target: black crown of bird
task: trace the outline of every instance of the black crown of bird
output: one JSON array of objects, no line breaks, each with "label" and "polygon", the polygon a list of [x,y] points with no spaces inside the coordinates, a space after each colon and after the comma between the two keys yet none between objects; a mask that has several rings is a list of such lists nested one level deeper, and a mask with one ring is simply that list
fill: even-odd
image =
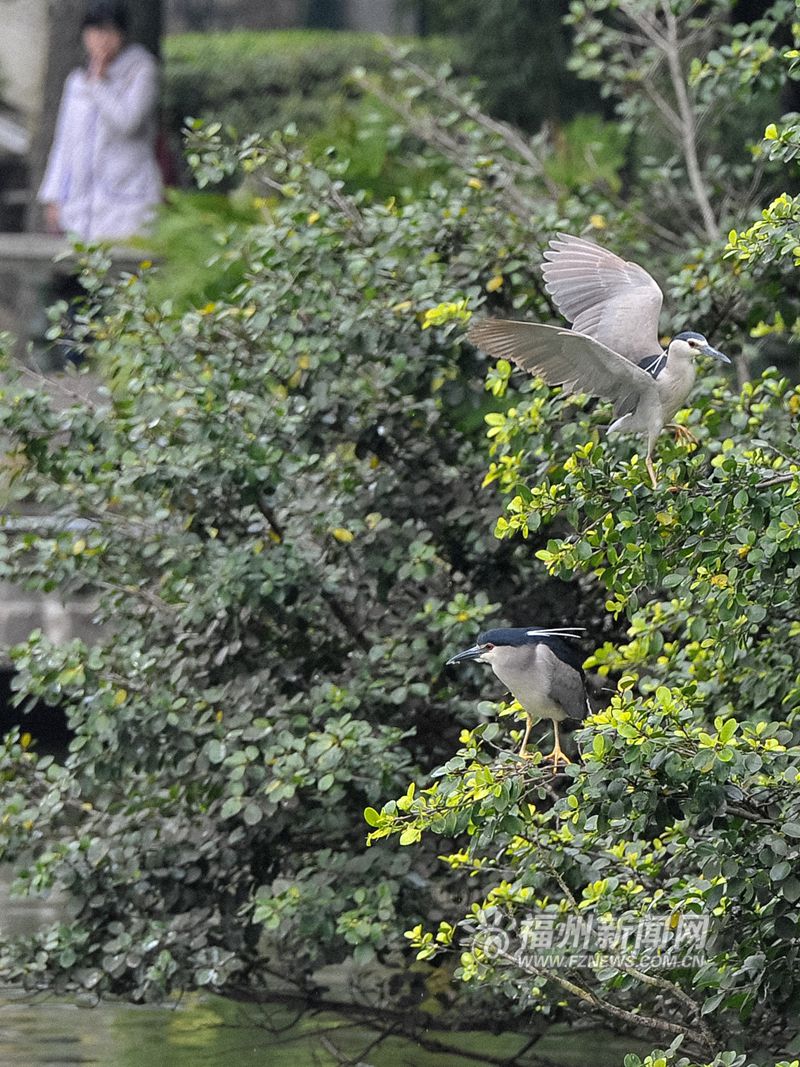
[{"label": "black crown of bird", "polygon": [[665,350],[660,344],[658,325],[664,295],[648,271],[583,238],[561,233],[549,242],[542,267],[546,290],[571,327],[504,319],[485,319],[472,325],[468,334],[470,341],[493,356],[509,360],[552,386],[559,385],[567,391],[607,398],[615,404],[615,417],[607,432],[624,431],[643,435],[646,440],[645,462],[654,490],[658,485],[652,457],[657,438],[666,425],[684,440],[698,441],[688,429],[671,421],[689,396],[696,377],[695,358],[702,353],[727,364],[730,358],[711,346],[701,333],[686,330],[674,336]]}]

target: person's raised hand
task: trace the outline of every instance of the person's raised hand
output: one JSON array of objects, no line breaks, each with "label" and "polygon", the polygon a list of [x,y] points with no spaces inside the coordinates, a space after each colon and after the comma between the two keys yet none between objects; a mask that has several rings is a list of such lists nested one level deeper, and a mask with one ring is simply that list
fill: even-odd
[{"label": "person's raised hand", "polygon": [[58,235],[62,233],[59,204],[53,203],[48,203],[44,205],[44,216],[45,228],[47,232],[54,235]]}]

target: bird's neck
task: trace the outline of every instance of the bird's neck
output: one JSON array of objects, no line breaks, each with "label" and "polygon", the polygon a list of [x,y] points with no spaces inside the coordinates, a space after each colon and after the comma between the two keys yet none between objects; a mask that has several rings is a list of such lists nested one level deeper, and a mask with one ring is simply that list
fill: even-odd
[{"label": "bird's neck", "polygon": [[662,409],[667,420],[671,419],[684,403],[692,388],[696,377],[696,370],[693,358],[683,353],[666,350],[667,357],[666,365],[659,379]]}]

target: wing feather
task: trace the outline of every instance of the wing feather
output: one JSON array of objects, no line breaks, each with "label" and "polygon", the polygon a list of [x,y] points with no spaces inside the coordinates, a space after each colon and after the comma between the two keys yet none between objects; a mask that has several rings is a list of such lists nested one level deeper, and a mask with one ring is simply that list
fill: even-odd
[{"label": "wing feather", "polygon": [[537,647],[537,660],[539,657],[547,663],[549,676],[548,694],[553,701],[560,706],[570,718],[582,721],[588,713],[588,706],[583,671],[565,660],[553,647],[543,645]]},{"label": "wing feather", "polygon": [[657,283],[644,269],[587,240],[560,232],[550,243],[542,269],[546,288],[560,312],[571,322],[575,331],[586,334],[634,362],[659,350],[658,325],[663,295]]},{"label": "wing feather", "polygon": [[610,399],[617,407],[635,405],[641,398],[656,392],[656,382],[646,371],[592,337],[565,328],[521,321],[495,319],[478,322],[469,329],[469,340],[495,357],[508,359],[530,373],[541,377],[550,385],[561,385],[572,393],[585,393]]}]

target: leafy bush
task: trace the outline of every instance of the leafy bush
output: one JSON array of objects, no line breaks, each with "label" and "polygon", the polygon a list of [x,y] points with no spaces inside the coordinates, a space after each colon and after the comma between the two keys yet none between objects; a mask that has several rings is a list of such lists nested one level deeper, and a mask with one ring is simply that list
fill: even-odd
[{"label": "leafy bush", "polygon": [[3,393],[0,420],[16,446],[14,490],[65,521],[62,530],[2,541],[0,570],[41,589],[90,585],[101,592],[99,615],[113,630],[97,647],[53,647],[38,633],[14,654],[20,689],[64,706],[75,738],[63,767],[9,741],[3,756],[1,854],[21,867],[21,884],[36,888],[62,884],[75,901],[73,917],[22,949],[5,945],[4,972],[33,983],[71,984],[141,999],[188,987],[262,991],[273,968],[302,983],[316,966],[356,951],[359,959],[400,960],[404,925],[436,909],[444,889],[431,881],[437,858],[365,850],[361,821],[363,806],[442,761],[474,714],[469,689],[456,696],[442,670],[442,653],[499,612],[554,617],[556,606],[541,606],[549,582],[535,588],[520,579],[526,554],[493,541],[491,495],[482,492],[482,359],[456,345],[448,319],[493,280],[484,250],[504,232],[508,248],[519,247],[524,233],[473,172],[407,206],[367,204],[342,192],[338,166],[314,167],[279,136],[232,157],[215,139],[198,133],[190,149],[208,173],[246,164],[261,181],[263,222],[220,231],[218,254],[243,272],[231,297],[186,310],[156,298],[148,273],[107,291],[89,276],[90,290],[104,306],[86,326],[107,391],[97,404],[67,403],[17,382]]},{"label": "leafy bush", "polygon": [[[445,859],[451,869],[469,873],[474,903],[465,911],[406,933],[422,960],[456,951],[456,975],[464,981],[504,991],[514,1003],[551,1019],[565,1010],[674,1036],[670,1050],[654,1052],[644,1064],[761,1064],[792,1049],[797,1029],[796,997],[800,840],[800,647],[797,642],[800,463],[800,390],[771,370],[736,394],[718,380],[703,380],[689,419],[701,441],[698,450],[660,444],[665,482],[654,492],[643,482],[640,459],[629,442],[602,441],[595,427],[608,421],[608,411],[581,412],[582,404],[525,379],[508,408],[488,415],[493,461],[488,475],[507,499],[495,531],[500,539],[538,540],[554,522],[551,539],[534,553],[550,574],[570,581],[582,574],[594,582],[583,594],[604,597],[607,611],[628,621],[628,641],[600,644],[586,665],[620,680],[608,707],[595,712],[576,736],[583,756],[555,787],[550,771],[512,755],[494,722],[462,734],[462,747],[411,792],[365,813],[373,841],[396,834],[403,846],[438,836],[457,842]],[[764,299],[774,284],[791,301],[799,235],[796,198],[782,195],[763,211],[761,219],[706,250],[701,266],[715,284],[685,285],[699,270],[687,264],[673,288],[687,313],[709,312],[705,301],[737,286]],[[525,949],[532,930],[554,930],[556,945],[583,924],[644,930],[660,916],[658,951],[637,939],[593,965],[543,962]],[[792,117],[768,128],[759,152],[791,161],[800,143]],[[695,915],[709,925],[698,959],[673,958],[682,922]],[[501,361],[487,384],[501,398],[511,386],[510,367]],[[796,341],[797,326],[771,323]],[[727,1043],[747,1051],[717,1053]],[[631,1054],[625,1065],[640,1067],[642,1059]],[[729,300],[727,328],[735,321]]]},{"label": "leafy bush", "polygon": [[176,307],[205,304],[232,292],[242,282],[243,264],[224,254],[225,231],[258,222],[260,213],[252,198],[205,191],[170,189],[159,212],[154,232],[141,242],[159,260],[160,270],[152,280],[151,295],[154,302],[169,298]]},{"label": "leafy bush", "polygon": [[368,189],[380,198],[399,194],[404,187],[423,188],[441,174],[440,160],[420,159],[418,142],[407,144],[407,132],[391,109],[367,92],[355,72],[382,76],[389,71],[400,46],[413,59],[431,68],[452,63],[459,56],[458,44],[443,37],[396,43],[389,48],[383,39],[367,34],[315,31],[286,31],[275,33],[246,32],[179,35],[166,39],[164,105],[166,122],[177,131],[190,116],[250,133],[266,133],[291,126],[299,130],[311,152],[318,155],[332,148],[348,165],[343,175],[350,189]]},{"label": "leafy bush", "polygon": [[[662,488],[647,486],[633,440],[599,438],[607,411],[524,382],[512,392],[508,365],[493,365],[482,393],[483,360],[461,338],[475,308],[545,318],[551,313],[535,264],[553,229],[592,230],[669,281],[674,322],[706,327],[718,344],[745,339],[764,285],[783,280],[791,308],[796,204],[771,209],[761,221],[731,215],[729,193],[752,183],[753,168],[727,169],[705,192],[719,236],[693,248],[694,228],[705,225],[703,197],[690,199],[666,223],[649,219],[640,182],[624,205],[613,190],[614,156],[574,194],[560,182],[547,137],[526,138],[491,119],[439,78],[405,68],[374,92],[439,157],[443,178],[420,196],[378,203],[344,189],[342,166],[329,157],[313,165],[283,136],[228,146],[217,128],[194,131],[189,148],[202,182],[246,171],[258,192],[259,223],[228,226],[217,238],[218,254],[243,272],[234,292],[187,310],[159,297],[147,275],[108,290],[91,270],[86,282],[101,306],[85,325],[108,390],[93,407],[9,382],[0,398],[0,424],[16,446],[11,493],[64,520],[63,527],[0,542],[0,573],[42,589],[94,586],[112,633],[96,647],[54,647],[37,634],[14,652],[21,692],[64,705],[76,738],[63,766],[8,738],[0,762],[0,855],[15,865],[18,886],[67,888],[71,918],[23,944],[2,944],[2,974],[32,984],[149,998],[194,986],[259,996],[275,972],[307,989],[319,964],[345,958],[402,962],[402,929],[432,968],[427,992],[450,981],[454,966],[477,1014],[505,1010],[532,1028],[581,1015],[674,1044],[643,1062],[741,1064],[735,1043],[760,1059],[785,1054],[794,1027],[799,837],[796,594],[800,554],[798,392],[772,372],[735,393],[717,378],[700,382],[688,420],[702,441],[698,450],[661,440]],[[580,730],[583,760],[554,782],[535,760],[520,764],[492,704],[474,705],[479,677],[450,680],[441,662],[488,621],[589,624],[596,672],[618,681],[613,699]],[[709,918],[708,956],[704,961],[647,970],[638,957],[617,966],[545,969],[497,956],[498,936],[531,921],[646,917],[652,908]],[[364,847],[363,808],[375,839],[397,835],[398,847]],[[661,176],[675,195],[692,153]],[[793,153],[791,122],[767,139]],[[491,466],[485,474],[484,418],[490,427]]]},{"label": "leafy bush", "polygon": [[[796,503],[800,485],[799,390],[769,374],[734,396],[723,385],[707,390],[693,421],[702,445],[693,455],[662,445],[667,485],[655,492],[643,484],[640,463],[620,464],[620,449],[602,444],[591,430],[586,445],[550,452],[546,477],[529,484],[519,458],[540,452],[565,407],[535,386],[504,417],[492,418],[495,470],[509,502],[496,530],[503,539],[532,536],[555,520],[570,530],[535,553],[554,576],[592,575],[609,611],[628,617],[628,642],[600,645],[586,665],[622,678],[608,708],[595,713],[578,735],[583,761],[569,768],[563,790],[553,793],[550,770],[520,761],[499,743],[496,725],[479,726],[411,802],[372,813],[373,839],[396,832],[407,845],[429,831],[447,838],[467,836],[448,860],[455,869],[491,871],[485,889],[461,923],[459,975],[466,981],[488,981],[548,1015],[563,996],[588,1003],[598,1018],[633,1017],[656,1033],[682,1034],[693,1050],[712,1054],[719,1045],[716,1030],[746,1043],[743,1026],[773,1034],[775,1052],[782,1050],[792,1015],[800,851],[800,778],[798,600],[800,525]],[[649,950],[628,948],[626,962],[565,972],[494,955],[483,947],[487,928],[553,921],[561,933],[579,918],[601,924],[608,916],[634,927],[666,913],[677,925],[685,915],[700,914],[711,920],[707,959],[694,965],[663,964],[653,985],[641,978]],[[433,935],[418,928],[412,939],[426,959],[437,945]],[[455,932],[452,917],[439,928],[439,943],[448,946]]]},{"label": "leafy bush", "polygon": [[[380,38],[371,34],[298,30],[275,32],[239,31],[227,33],[173,35],[164,40],[164,113],[171,128],[179,130],[187,116],[215,121],[247,133],[279,130],[293,122],[306,136],[342,121],[351,112],[360,93],[348,82],[352,70],[357,67],[386,72],[391,64]],[[442,37],[413,42],[413,53],[435,64],[452,59],[457,47]]]}]

